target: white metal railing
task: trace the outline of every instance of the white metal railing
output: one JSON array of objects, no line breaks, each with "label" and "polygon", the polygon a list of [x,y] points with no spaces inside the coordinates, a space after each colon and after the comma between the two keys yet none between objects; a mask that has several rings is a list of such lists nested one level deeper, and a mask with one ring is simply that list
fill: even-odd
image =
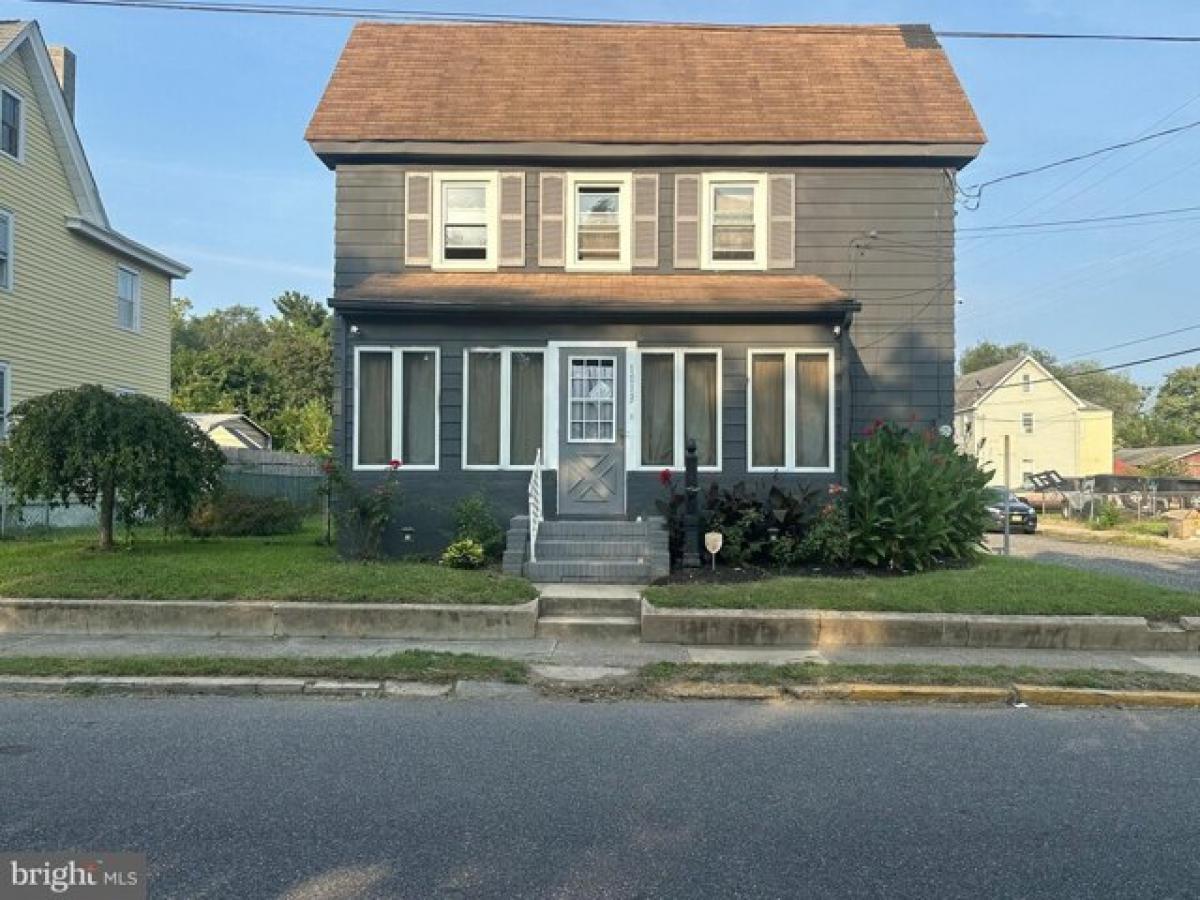
[{"label": "white metal railing", "polygon": [[542,494],[542,452],[540,447],[536,453],[528,489],[528,502],[530,545],[530,562],[536,562],[536,545],[539,526],[543,519]]}]

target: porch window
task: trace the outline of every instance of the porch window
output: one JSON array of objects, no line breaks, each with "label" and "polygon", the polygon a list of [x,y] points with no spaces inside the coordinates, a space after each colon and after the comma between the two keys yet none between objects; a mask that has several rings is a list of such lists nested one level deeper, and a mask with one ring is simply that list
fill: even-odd
[{"label": "porch window", "polygon": [[577,270],[622,271],[630,269],[630,234],[632,227],[632,212],[630,206],[631,176],[627,173],[608,175],[571,174],[568,178],[568,251],[567,268]]},{"label": "porch window", "polygon": [[359,348],[356,352],[355,407],[355,467],[366,469],[386,469],[393,460],[400,460],[406,468],[437,469],[439,354],[435,348]]},{"label": "porch window", "polygon": [[699,467],[715,470],[720,467],[720,356],[718,350],[687,350],[645,350],[641,355],[641,466],[649,468],[684,468],[686,445],[688,438],[696,439]]},{"label": "porch window", "polygon": [[525,468],[533,465],[538,450],[543,446],[545,386],[544,351],[539,349],[499,348],[484,350],[474,350],[466,352],[465,431],[463,464],[465,468]]},{"label": "porch window", "polygon": [[496,175],[491,173],[453,174],[435,173],[435,217],[433,230],[435,238],[433,269],[494,269],[496,254]]},{"label": "porch window", "polygon": [[833,472],[833,351],[814,350],[751,350],[749,356],[748,402],[749,412],[749,455],[751,471]]}]

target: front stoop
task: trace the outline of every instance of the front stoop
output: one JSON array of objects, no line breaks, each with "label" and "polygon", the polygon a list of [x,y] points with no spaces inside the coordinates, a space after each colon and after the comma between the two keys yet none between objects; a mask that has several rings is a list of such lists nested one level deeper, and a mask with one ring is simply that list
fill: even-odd
[{"label": "front stoop", "polygon": [[617,584],[644,585],[669,573],[668,533],[663,518],[653,517],[637,521],[615,520],[560,520],[543,522],[538,533],[536,561],[530,560],[528,517],[520,516],[511,520],[504,560],[504,571],[542,583]]},{"label": "front stoop", "polygon": [[640,608],[640,588],[618,584],[543,584],[538,586],[540,592],[539,611],[536,633],[538,637],[551,637],[566,640],[639,640],[641,631]]}]

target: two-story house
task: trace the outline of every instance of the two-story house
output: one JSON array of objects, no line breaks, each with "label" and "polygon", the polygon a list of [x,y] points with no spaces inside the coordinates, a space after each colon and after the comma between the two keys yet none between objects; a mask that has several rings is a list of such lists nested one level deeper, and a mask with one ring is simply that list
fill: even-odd
[{"label": "two-story house", "polygon": [[354,29],[306,133],[312,149],[336,175],[335,438],[338,461],[366,486],[401,459],[402,507],[390,548],[435,552],[449,538],[452,506],[463,495],[482,490],[505,516],[525,513],[536,480],[547,519],[632,520],[655,515],[662,470],[682,471],[688,441],[694,439],[704,480],[821,485],[843,477],[850,437],[879,417],[949,425],[953,410],[954,178],[985,142],[983,132],[941,46],[927,27],[728,27],[361,24]]},{"label": "two-story house", "polygon": [[96,383],[115,391],[140,392],[166,401],[170,392],[170,313],[171,279],[185,276],[188,268],[118,233],[110,224],[74,123],[76,59],[67,48],[47,48],[36,22],[0,21],[0,413],[5,415],[20,401],[60,388]]}]

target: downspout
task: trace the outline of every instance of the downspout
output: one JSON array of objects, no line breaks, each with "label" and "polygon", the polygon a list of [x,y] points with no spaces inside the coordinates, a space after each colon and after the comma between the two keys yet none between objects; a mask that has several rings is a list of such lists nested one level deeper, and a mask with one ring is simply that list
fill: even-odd
[{"label": "downspout", "polygon": [[844,483],[847,479],[851,433],[851,417],[852,405],[849,351],[850,347],[849,332],[852,316],[847,314],[841,326],[838,336],[838,387],[840,398],[838,405],[839,424],[839,441],[837,469],[840,474],[840,480]]}]

